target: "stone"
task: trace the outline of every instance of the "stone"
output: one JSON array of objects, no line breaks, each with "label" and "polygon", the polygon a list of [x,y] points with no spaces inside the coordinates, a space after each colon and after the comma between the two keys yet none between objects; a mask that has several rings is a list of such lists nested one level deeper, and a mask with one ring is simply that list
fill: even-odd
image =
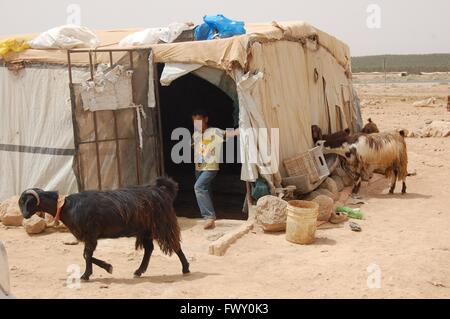
[{"label": "stone", "polygon": [[207,240],[210,241],[214,241],[224,236],[225,234],[223,232],[219,232],[214,234],[213,234],[206,237]]},{"label": "stone", "polygon": [[254,227],[254,223],[252,221],[248,221],[242,225],[238,228],[229,232],[217,240],[211,243],[208,248],[209,254],[217,256],[223,256],[229,247],[234,243],[240,238],[251,231]]},{"label": "stone", "polygon": [[329,191],[332,195],[331,198],[335,201],[339,199],[339,194],[338,187],[336,183],[332,178],[328,177],[320,186],[320,189],[324,189]]},{"label": "stone", "polygon": [[339,224],[348,220],[348,216],[347,215],[342,213],[332,212],[331,218],[329,219],[330,223],[335,224]]},{"label": "stone", "polygon": [[0,203],[0,221],[2,221],[3,217],[6,213],[7,209],[11,206],[14,206],[18,208],[16,209],[20,211],[18,204],[19,196],[14,196]]},{"label": "stone", "polygon": [[54,217],[51,215],[47,213],[45,213],[44,218],[45,221],[48,228],[49,227],[54,226]]},{"label": "stone", "polygon": [[436,99],[435,97],[431,97],[431,98],[423,100],[418,101],[413,103],[413,106],[416,107],[431,107],[435,105],[436,103]]},{"label": "stone", "polygon": [[66,245],[77,245],[79,243],[77,239],[71,234],[68,235],[63,238],[63,244]]},{"label": "stone", "polygon": [[6,213],[3,215],[2,220],[3,225],[8,226],[20,226],[22,225],[23,217],[18,206],[18,204],[14,205],[15,204],[10,204],[6,210]]},{"label": "stone", "polygon": [[328,221],[330,218],[332,213],[333,207],[334,202],[333,199],[327,196],[323,195],[319,195],[312,201],[319,204],[319,214],[317,220],[320,221]]},{"label": "stone", "polygon": [[336,183],[338,192],[342,191],[345,186],[344,185],[343,178],[338,175],[332,175],[331,177],[335,182]]},{"label": "stone", "polygon": [[28,234],[38,234],[44,231],[46,227],[46,220],[34,214],[31,218],[23,220],[22,224]]},{"label": "stone", "polygon": [[424,127],[415,131],[414,133],[414,137],[449,137],[450,135],[450,123],[446,121],[432,121],[432,122],[428,124]]},{"label": "stone", "polygon": [[275,196],[268,195],[261,198],[257,201],[256,210],[256,218],[258,223],[262,225],[265,231],[280,231],[285,230],[286,226],[286,221],[287,215],[286,208],[288,204],[286,201]]},{"label": "stone", "polygon": [[316,198],[321,195],[329,197],[333,199],[334,195],[329,191],[326,189],[319,188],[312,192],[303,199],[307,201],[312,201]]}]

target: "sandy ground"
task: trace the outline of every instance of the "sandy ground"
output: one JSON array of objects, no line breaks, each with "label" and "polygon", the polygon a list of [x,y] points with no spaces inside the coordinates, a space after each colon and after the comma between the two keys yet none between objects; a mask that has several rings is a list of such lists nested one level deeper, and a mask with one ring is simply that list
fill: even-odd
[{"label": "sandy ground", "polygon": [[[114,275],[108,274],[96,267],[90,282],[81,284],[79,289],[66,287],[68,265],[79,265],[83,271],[82,245],[70,246],[63,245],[62,240],[68,234],[51,232],[31,237],[20,228],[0,229],[0,239],[5,243],[9,256],[12,290],[17,297],[36,298],[208,298],[334,298],[397,298],[450,298],[450,196],[450,138],[437,138],[417,139],[408,138],[410,171],[417,170],[417,175],[407,179],[408,195],[386,195],[388,187],[386,179],[375,179],[362,187],[362,194],[367,203],[361,207],[367,218],[358,222],[363,230],[359,233],[352,232],[347,223],[335,228],[317,231],[315,245],[299,246],[286,241],[283,234],[270,235],[253,231],[232,245],[225,256],[219,257],[207,255],[207,246],[216,234],[236,226],[233,222],[221,221],[219,229],[206,234],[196,220],[182,220],[183,246],[191,265],[191,275],[181,275],[181,266],[176,257],[166,257],[156,248],[148,271],[141,279],[133,279],[132,273],[139,265],[143,252],[133,252],[134,239],[100,240],[95,256],[114,264]],[[431,96],[442,98],[436,103],[443,105],[449,86],[440,83],[428,84],[366,84],[356,86],[363,101],[378,100],[379,104],[363,107],[363,118],[371,117],[382,130],[400,127],[415,129],[429,119],[450,120],[450,114],[444,107],[414,108],[412,102]],[[379,274],[381,288],[369,288],[367,284]]]}]

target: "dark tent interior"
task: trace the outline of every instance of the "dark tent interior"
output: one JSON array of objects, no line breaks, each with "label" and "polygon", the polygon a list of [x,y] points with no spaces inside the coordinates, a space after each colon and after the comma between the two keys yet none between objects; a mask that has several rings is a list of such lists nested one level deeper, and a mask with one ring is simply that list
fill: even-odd
[{"label": "dark tent interior", "polygon": [[[179,194],[175,203],[177,215],[186,217],[197,218],[201,217],[193,188],[195,181],[195,170],[193,160],[193,150],[191,149],[190,162],[177,164],[172,161],[171,156],[172,147],[180,141],[171,139],[172,131],[179,127],[187,128],[192,135],[193,125],[191,117],[193,111],[200,108],[207,111],[209,118],[209,126],[224,129],[237,128],[235,108],[232,99],[219,88],[194,74],[190,73],[172,82],[170,86],[162,86],[159,82],[159,97],[161,116],[165,173],[175,179],[179,184]],[[238,162],[238,146],[237,137],[234,137],[234,158],[232,163],[226,162],[220,164],[220,170],[213,183],[213,202],[218,219],[247,219],[247,213],[243,212],[246,190],[245,183],[240,178],[241,166]],[[158,64],[158,80],[161,76],[164,64]],[[225,144],[222,145],[223,158],[227,158]]]}]

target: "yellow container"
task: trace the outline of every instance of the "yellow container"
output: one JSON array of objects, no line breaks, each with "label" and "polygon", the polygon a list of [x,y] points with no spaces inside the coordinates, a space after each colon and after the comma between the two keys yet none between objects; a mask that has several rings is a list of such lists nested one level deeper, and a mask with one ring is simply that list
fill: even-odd
[{"label": "yellow container", "polygon": [[294,200],[288,202],[287,210],[286,233],[286,240],[299,244],[310,244],[314,242],[315,236],[316,226],[319,209],[319,205],[317,203],[309,201]]}]

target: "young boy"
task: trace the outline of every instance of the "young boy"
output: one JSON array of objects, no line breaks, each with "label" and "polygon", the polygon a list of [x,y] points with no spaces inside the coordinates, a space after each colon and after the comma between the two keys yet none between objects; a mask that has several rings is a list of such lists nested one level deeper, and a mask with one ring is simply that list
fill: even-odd
[{"label": "young boy", "polygon": [[194,189],[198,205],[202,216],[205,220],[204,229],[214,229],[216,216],[212,200],[212,190],[211,185],[219,170],[220,154],[223,141],[228,138],[233,137],[239,134],[239,128],[232,131],[226,131],[216,128],[208,126],[208,114],[203,110],[197,110],[192,113],[192,118],[194,125],[194,131],[193,138],[195,171],[196,179]]}]

